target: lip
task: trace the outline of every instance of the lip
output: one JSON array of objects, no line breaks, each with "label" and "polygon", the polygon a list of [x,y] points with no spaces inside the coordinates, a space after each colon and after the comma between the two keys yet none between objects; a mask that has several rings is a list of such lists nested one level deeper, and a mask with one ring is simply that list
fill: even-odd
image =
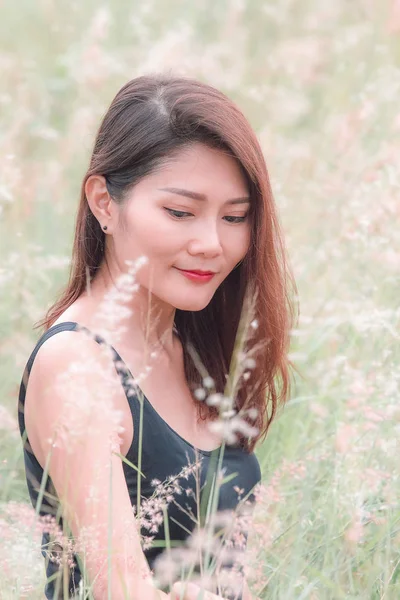
[{"label": "lip", "polygon": [[177,268],[182,274],[193,281],[202,282],[206,282],[210,281],[215,274],[214,272],[210,272],[192,271],[184,270]]},{"label": "lip", "polygon": [[188,270],[178,269],[185,272],[192,273],[200,275],[213,275],[216,273],[211,271],[193,270]]}]

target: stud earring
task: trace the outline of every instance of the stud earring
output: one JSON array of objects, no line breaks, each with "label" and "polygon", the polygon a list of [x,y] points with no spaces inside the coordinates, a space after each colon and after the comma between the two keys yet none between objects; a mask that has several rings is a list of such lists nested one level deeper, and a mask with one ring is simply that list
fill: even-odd
[{"label": "stud earring", "polygon": [[105,226],[107,225],[103,226],[103,230],[106,231],[107,230],[107,226]]}]

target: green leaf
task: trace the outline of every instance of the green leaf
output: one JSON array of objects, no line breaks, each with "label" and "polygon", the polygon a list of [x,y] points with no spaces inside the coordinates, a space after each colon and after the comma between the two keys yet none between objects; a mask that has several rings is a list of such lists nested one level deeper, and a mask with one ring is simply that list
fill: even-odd
[{"label": "green leaf", "polygon": [[146,478],[146,476],[131,462],[124,456],[122,454],[115,452],[112,453],[120,457],[123,462],[124,462],[137,471],[142,477]]}]

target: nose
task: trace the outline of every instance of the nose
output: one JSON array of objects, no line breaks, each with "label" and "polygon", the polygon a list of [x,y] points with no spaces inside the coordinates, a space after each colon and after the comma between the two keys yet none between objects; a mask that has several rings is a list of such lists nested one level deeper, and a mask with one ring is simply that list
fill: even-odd
[{"label": "nose", "polygon": [[199,228],[195,238],[191,240],[188,246],[189,253],[193,255],[200,254],[211,257],[220,255],[223,251],[217,226],[214,222],[208,221]]}]

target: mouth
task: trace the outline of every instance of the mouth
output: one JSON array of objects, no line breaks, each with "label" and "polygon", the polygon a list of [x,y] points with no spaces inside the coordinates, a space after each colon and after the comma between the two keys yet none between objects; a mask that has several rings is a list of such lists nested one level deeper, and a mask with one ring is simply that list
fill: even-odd
[{"label": "mouth", "polygon": [[211,271],[193,271],[180,269],[176,267],[176,269],[180,271],[183,275],[192,280],[192,281],[205,282],[209,281],[216,273]]},{"label": "mouth", "polygon": [[180,269],[179,270],[189,273],[192,273],[200,275],[213,275],[216,273],[212,271],[193,270],[188,270]]}]

